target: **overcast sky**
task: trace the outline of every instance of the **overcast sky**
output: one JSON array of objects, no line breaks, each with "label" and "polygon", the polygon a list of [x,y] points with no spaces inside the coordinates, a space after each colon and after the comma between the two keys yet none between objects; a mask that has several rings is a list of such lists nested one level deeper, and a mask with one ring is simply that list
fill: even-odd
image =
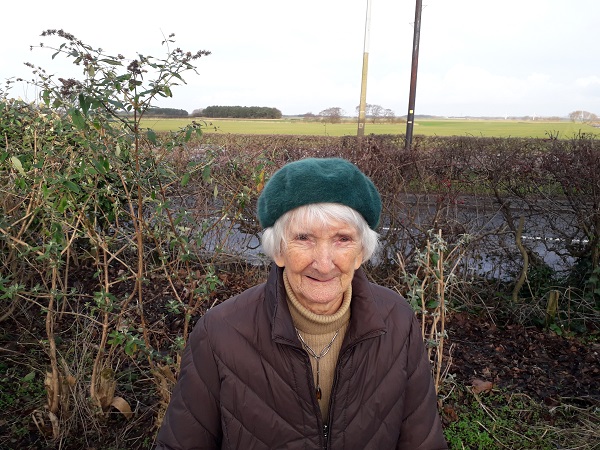
[{"label": "overcast sky", "polygon": [[[13,0],[3,3],[0,31],[0,81],[13,77],[31,78],[29,69],[22,64],[28,60],[59,76],[69,73],[61,61],[51,59],[51,53],[29,47],[41,42],[40,33],[46,29],[63,29],[95,48],[101,47],[110,55],[122,54],[132,58],[141,53],[157,57],[164,56],[163,37],[175,32],[176,45],[187,51],[210,50],[213,54],[198,61],[198,75],[190,73],[185,77],[188,84],[174,89],[173,98],[156,105],[190,111],[212,105],[266,106],[279,108],[284,115],[315,113],[330,107],[340,107],[351,116],[359,103],[367,0],[165,0],[84,2],[69,0]],[[571,111],[584,110],[600,115],[600,0],[423,0],[419,64],[415,113],[451,116],[567,116]],[[415,0],[371,0],[371,11],[367,101],[403,115],[407,114],[412,53]],[[10,93],[33,101],[34,93],[19,87]]]}]

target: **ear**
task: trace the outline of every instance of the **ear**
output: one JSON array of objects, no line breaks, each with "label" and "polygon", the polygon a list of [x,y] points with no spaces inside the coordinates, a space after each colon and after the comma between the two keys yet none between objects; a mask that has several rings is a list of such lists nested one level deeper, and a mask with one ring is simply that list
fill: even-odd
[{"label": "ear", "polygon": [[277,266],[282,268],[285,267],[284,259],[281,254],[281,253],[278,254],[273,257],[273,259],[274,261]]},{"label": "ear", "polygon": [[359,254],[357,256],[355,262],[355,270],[359,270],[357,269],[362,265],[364,257],[363,255],[364,255],[363,251],[361,250]]}]

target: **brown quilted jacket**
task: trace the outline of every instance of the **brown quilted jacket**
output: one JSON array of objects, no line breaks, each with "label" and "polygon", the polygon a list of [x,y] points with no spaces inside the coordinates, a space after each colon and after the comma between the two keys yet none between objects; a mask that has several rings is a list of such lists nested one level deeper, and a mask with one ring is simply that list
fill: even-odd
[{"label": "brown quilted jacket", "polygon": [[315,390],[310,362],[297,337],[286,302],[281,269],[274,266],[266,283],[256,286],[208,311],[195,326],[183,355],[180,376],[157,438],[157,449],[376,449],[430,450],[447,448],[436,407],[436,397],[419,327],[411,308],[398,294],[368,281],[360,268],[354,275],[350,322],[339,357],[331,395],[329,420],[323,419],[314,394]]}]

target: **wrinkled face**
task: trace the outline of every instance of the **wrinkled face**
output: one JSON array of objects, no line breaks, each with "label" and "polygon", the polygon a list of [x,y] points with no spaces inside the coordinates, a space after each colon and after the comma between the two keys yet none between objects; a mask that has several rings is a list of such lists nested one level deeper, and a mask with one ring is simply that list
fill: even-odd
[{"label": "wrinkled face", "polygon": [[334,314],[342,303],[344,293],[351,284],[355,270],[360,267],[363,257],[362,246],[358,232],[355,227],[339,221],[331,220],[325,225],[320,224],[308,225],[292,222],[288,228],[286,235],[287,246],[282,249],[281,254],[275,257],[275,263],[281,267],[285,267],[290,287],[300,303],[309,310],[318,314]]}]

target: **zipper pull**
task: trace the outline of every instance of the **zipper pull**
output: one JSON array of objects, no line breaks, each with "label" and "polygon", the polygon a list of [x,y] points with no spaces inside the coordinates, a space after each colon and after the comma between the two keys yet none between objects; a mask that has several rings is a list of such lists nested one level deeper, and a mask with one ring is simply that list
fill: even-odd
[{"label": "zipper pull", "polygon": [[323,430],[324,444],[324,448],[327,448],[328,442],[327,442],[328,440],[329,428],[327,424],[326,424],[324,425],[323,426]]}]

